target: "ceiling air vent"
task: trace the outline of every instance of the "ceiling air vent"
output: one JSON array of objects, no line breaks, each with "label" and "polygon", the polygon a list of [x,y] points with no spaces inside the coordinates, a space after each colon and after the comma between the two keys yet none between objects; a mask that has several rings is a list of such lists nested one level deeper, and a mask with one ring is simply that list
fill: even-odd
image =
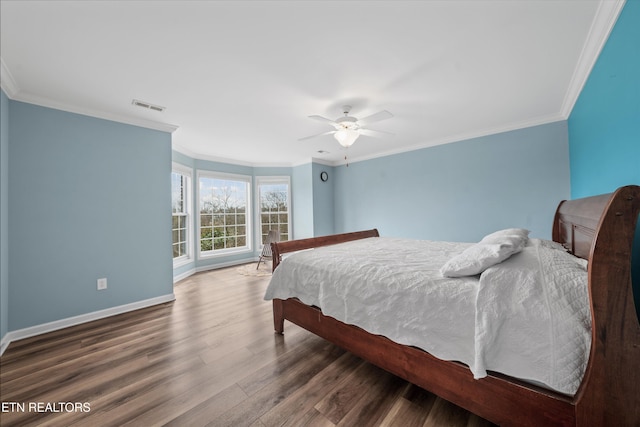
[{"label": "ceiling air vent", "polygon": [[132,103],[132,104],[139,107],[156,111],[161,112],[165,111],[165,107],[160,106],[151,104],[146,102],[134,99],[133,98]]}]

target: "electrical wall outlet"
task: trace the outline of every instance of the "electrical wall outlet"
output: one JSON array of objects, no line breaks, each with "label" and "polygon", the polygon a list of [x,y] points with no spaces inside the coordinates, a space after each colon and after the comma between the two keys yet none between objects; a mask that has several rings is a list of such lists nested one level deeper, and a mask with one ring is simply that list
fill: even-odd
[{"label": "electrical wall outlet", "polygon": [[97,290],[103,290],[107,289],[107,279],[105,278],[101,278],[97,280]]}]

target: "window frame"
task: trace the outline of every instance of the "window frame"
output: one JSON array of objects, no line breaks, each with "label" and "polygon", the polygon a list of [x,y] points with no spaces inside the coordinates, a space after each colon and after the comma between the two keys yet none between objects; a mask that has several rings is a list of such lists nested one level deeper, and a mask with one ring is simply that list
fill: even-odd
[{"label": "window frame", "polygon": [[288,217],[287,230],[288,240],[292,240],[292,211],[291,188],[291,177],[286,175],[282,176],[258,176],[254,179],[256,184],[255,199],[256,213],[255,218],[256,230],[257,230],[255,239],[256,243],[256,248],[261,251],[263,246],[262,239],[262,228],[261,215],[262,213],[260,199],[260,186],[264,184],[287,184],[287,201]]},{"label": "window frame", "polygon": [[[190,167],[177,163],[173,162],[171,173],[180,175],[185,178],[184,189],[183,211],[181,215],[185,217],[186,225],[185,230],[186,236],[185,240],[186,246],[186,254],[178,257],[173,257],[173,268],[176,268],[192,262],[193,258],[193,235],[192,202],[193,204],[192,192],[193,172]],[[173,236],[172,238],[172,255],[173,253]],[[174,215],[172,206],[172,221]],[[173,231],[173,220],[172,222],[172,233]]]},{"label": "window frame", "polygon": [[[196,197],[197,201],[196,227],[195,234],[197,243],[196,247],[197,259],[209,259],[233,255],[249,253],[253,253],[252,224],[252,177],[247,175],[235,174],[206,170],[197,170],[197,193]],[[247,184],[245,221],[246,233],[246,245],[241,247],[222,249],[213,249],[206,251],[202,251],[201,246],[201,187],[200,182],[201,178],[241,181]]]}]

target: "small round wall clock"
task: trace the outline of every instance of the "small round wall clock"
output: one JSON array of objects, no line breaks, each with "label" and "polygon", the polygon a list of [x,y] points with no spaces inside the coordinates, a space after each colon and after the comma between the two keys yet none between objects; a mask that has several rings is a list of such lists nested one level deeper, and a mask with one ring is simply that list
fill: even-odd
[{"label": "small round wall clock", "polygon": [[320,177],[323,182],[325,182],[327,181],[329,177],[327,172],[326,171],[322,171],[324,172],[321,172]]}]

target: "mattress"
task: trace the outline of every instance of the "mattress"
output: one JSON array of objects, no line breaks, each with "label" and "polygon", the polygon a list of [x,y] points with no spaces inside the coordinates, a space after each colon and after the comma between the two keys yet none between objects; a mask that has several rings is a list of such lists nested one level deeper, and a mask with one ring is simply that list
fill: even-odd
[{"label": "mattress", "polygon": [[464,243],[390,238],[368,238],[294,253],[284,259],[274,272],[265,294],[265,300],[297,298],[305,304],[319,307],[324,314],[347,324],[355,325],[371,333],[384,336],[400,344],[418,347],[441,359],[458,361],[468,365],[476,378],[481,379],[490,370],[541,384],[553,390],[574,395],[584,374],[590,345],[590,317],[588,301],[586,269],[579,259],[537,239],[531,239],[522,252],[478,275],[458,278],[443,277],[439,269],[451,258],[472,244]]}]

